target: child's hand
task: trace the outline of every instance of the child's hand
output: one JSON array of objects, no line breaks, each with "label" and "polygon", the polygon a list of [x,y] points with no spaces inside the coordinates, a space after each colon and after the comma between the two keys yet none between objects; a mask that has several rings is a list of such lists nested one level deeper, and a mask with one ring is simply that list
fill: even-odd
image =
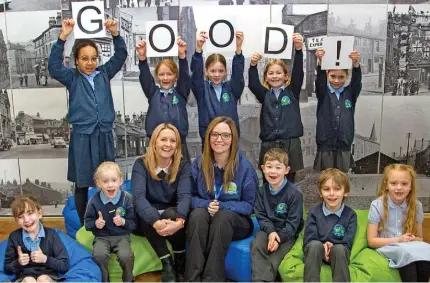
[{"label": "child's hand", "polygon": [[210,202],[208,209],[209,214],[212,216],[216,215],[214,214],[219,211],[219,202],[216,200],[212,200],[214,201]]},{"label": "child's hand", "polygon": [[115,217],[113,219],[114,224],[117,226],[124,226],[125,224],[125,219],[121,217],[119,213],[117,213]]},{"label": "child's hand", "polygon": [[269,252],[274,252],[278,249],[280,241],[279,235],[275,232],[273,232],[269,234],[268,241],[268,246],[267,248]]},{"label": "child's hand", "polygon": [[25,253],[22,252],[21,247],[22,246],[18,246],[17,248],[18,258],[18,262],[21,266],[25,266],[26,265],[30,262],[30,258],[29,254]]},{"label": "child's hand", "polygon": [[200,53],[202,50],[203,46],[208,38],[207,32],[206,31],[202,31],[197,35],[196,46],[196,51]]},{"label": "child's hand", "polygon": [[322,58],[325,54],[325,50],[323,48],[319,48],[315,51],[317,52],[315,53],[318,60],[318,63],[321,64]]},{"label": "child's hand", "polygon": [[330,253],[331,247],[334,245],[331,242],[327,242],[323,244],[325,252],[324,256],[324,260],[328,263],[330,260],[329,255],[330,257]]},{"label": "child's hand", "polygon": [[250,65],[252,66],[256,66],[258,63],[258,61],[262,59],[262,56],[258,53],[254,52],[253,54],[252,52],[251,59]]},{"label": "child's hand", "polygon": [[355,68],[357,68],[361,65],[359,64],[360,58],[360,54],[359,52],[354,50],[355,51],[352,51],[349,55],[349,57],[352,61],[354,69]]},{"label": "child's hand", "polygon": [[142,61],[146,60],[147,56],[146,55],[147,49],[146,45],[146,41],[145,40],[141,40],[143,41],[138,42],[136,46],[136,50],[138,53],[139,60]]},{"label": "child's hand", "polygon": [[101,212],[99,210],[98,214],[98,218],[95,223],[97,228],[99,229],[103,229],[105,225],[105,219],[104,221],[103,216]]},{"label": "child's hand", "polygon": [[303,46],[303,36],[299,33],[294,33],[293,36],[293,42],[295,46],[296,51],[297,50],[301,50]]},{"label": "child's hand", "polygon": [[405,242],[413,241],[415,238],[415,236],[411,233],[405,233],[405,234],[399,237],[398,238],[400,243]]},{"label": "child's hand", "polygon": [[32,262],[37,263],[46,263],[47,259],[47,256],[44,254],[43,254],[42,250],[41,250],[39,245],[37,245],[36,250],[31,253],[31,258]]},{"label": "child's hand", "polygon": [[68,36],[73,30],[75,23],[76,22],[72,19],[65,19],[67,20],[63,20],[62,24],[62,28],[61,33],[59,37],[63,40],[66,40]]},{"label": "child's hand", "polygon": [[179,37],[178,37],[177,41],[178,49],[178,56],[180,59],[184,59],[186,57],[187,43]]},{"label": "child's hand", "polygon": [[242,49],[242,46],[244,38],[244,33],[241,31],[236,31],[236,54],[240,54]]},{"label": "child's hand", "polygon": [[118,30],[117,21],[116,21],[112,19],[109,19],[105,20],[105,26],[113,36],[118,36],[119,34]]}]

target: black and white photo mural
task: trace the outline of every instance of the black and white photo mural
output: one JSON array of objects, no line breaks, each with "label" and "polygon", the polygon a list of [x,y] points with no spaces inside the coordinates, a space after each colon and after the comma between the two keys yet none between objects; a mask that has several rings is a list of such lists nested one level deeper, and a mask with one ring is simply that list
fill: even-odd
[{"label": "black and white photo mural", "polygon": [[[0,215],[10,214],[10,202],[18,194],[31,194],[41,199],[46,215],[60,215],[68,196],[73,194],[73,183],[67,181],[67,163],[71,127],[68,122],[68,93],[65,87],[50,76],[47,65],[51,49],[61,31],[61,21],[72,17],[72,2],[103,2],[105,19],[115,19],[127,46],[128,57],[123,67],[111,81],[111,87],[116,116],[113,129],[115,157],[125,176],[129,180],[135,159],[143,155],[148,144],[145,122],[148,111],[148,100],[139,82],[139,57],[135,47],[140,41],[148,39],[147,28],[149,21],[174,21],[178,27],[177,33],[187,44],[186,57],[189,65],[196,48],[196,35],[219,18],[233,18],[235,30],[244,32],[242,51],[245,58],[244,78],[245,86],[238,104],[239,121],[241,130],[240,149],[253,164],[261,181],[262,177],[258,165],[260,149],[260,105],[248,86],[248,72],[251,54],[262,51],[263,27],[267,24],[282,24],[294,26],[294,31],[304,35],[303,60],[304,79],[300,95],[300,109],[304,130],[301,141],[304,169],[297,172],[295,181],[303,191],[306,209],[319,201],[315,183],[319,174],[312,169],[316,153],[316,118],[317,100],[315,92],[316,64],[315,51],[327,36],[354,36],[354,49],[361,53],[362,89],[355,108],[355,133],[351,152],[356,164],[349,171],[351,192],[346,202],[354,208],[367,209],[375,197],[381,181],[383,168],[390,163],[403,163],[412,165],[417,171],[418,195],[426,212],[430,212],[430,113],[427,108],[430,103],[430,4],[423,0],[154,0],[102,0],[98,1],[50,0],[6,0],[0,6]],[[187,104],[189,128],[187,143],[191,161],[201,154],[201,139],[199,135],[197,103],[192,91]],[[103,64],[113,57],[114,49],[112,36],[106,32],[106,36],[94,38],[99,52],[98,64]],[[76,38],[71,33],[65,45],[63,60],[65,66],[75,68],[75,62],[72,50]],[[221,51],[227,62],[227,80],[231,75],[234,52]],[[149,71],[154,74],[157,64],[166,57],[148,56]],[[271,56],[264,56],[257,66],[260,78]],[[290,73],[293,60],[286,60]],[[212,53],[203,48],[204,58]],[[178,56],[167,57],[178,63]]]}]

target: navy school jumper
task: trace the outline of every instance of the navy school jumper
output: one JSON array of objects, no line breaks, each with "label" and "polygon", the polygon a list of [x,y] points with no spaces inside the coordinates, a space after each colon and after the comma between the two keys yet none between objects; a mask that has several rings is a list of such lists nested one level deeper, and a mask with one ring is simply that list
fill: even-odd
[{"label": "navy school jumper", "polygon": [[236,125],[239,134],[240,136],[239,119],[237,109],[237,104],[242,94],[245,85],[243,76],[244,68],[244,56],[235,54],[233,58],[231,78],[230,80],[223,83],[220,102],[210,82],[204,79],[204,65],[202,53],[195,52],[192,58],[191,64],[192,80],[191,88],[197,101],[199,121],[199,133],[201,138],[204,139],[207,128],[209,124],[215,117],[222,116],[226,116],[232,118]]},{"label": "navy school jumper", "polygon": [[303,54],[302,50],[296,50],[295,53],[290,84],[280,93],[278,98],[273,94],[271,89],[265,88],[260,82],[257,66],[250,66],[249,71],[249,80],[248,87],[262,105],[260,117],[260,138],[262,142],[278,140],[283,140],[297,138],[303,136],[303,126],[301,118],[299,99],[304,76],[303,67]]},{"label": "navy school jumper", "polygon": [[[239,161],[234,176],[234,181],[229,184],[228,188],[224,188],[219,197],[219,208],[231,211],[242,215],[249,216],[252,214],[258,188],[258,180],[257,175],[251,163],[247,160],[243,154],[239,153]],[[192,167],[192,174],[196,185],[193,188],[191,192],[192,195],[191,208],[202,208],[207,209],[211,201],[214,200],[214,194],[208,192],[206,185],[205,180],[201,166],[201,155],[194,160]],[[218,188],[222,185],[223,181],[224,171],[214,164],[214,181]]]},{"label": "navy school jumper", "polygon": [[115,50],[113,57],[110,58],[108,62],[96,68],[100,73],[94,77],[94,91],[87,79],[76,69],[63,66],[63,54],[65,41],[58,39],[52,48],[48,63],[48,67],[50,75],[64,85],[69,92],[69,102],[68,121],[73,127],[73,133],[87,134],[91,134],[98,125],[101,132],[111,132],[115,118],[115,113],[110,84],[110,81],[122,67],[127,57],[127,53],[126,44],[120,35],[112,37]]},{"label": "navy school jumper", "polygon": [[327,75],[326,70],[321,70],[321,66],[318,66],[315,84],[316,94],[318,100],[317,109],[317,117],[316,140],[318,151],[350,151],[354,137],[355,129],[354,118],[355,110],[355,106],[362,87],[361,81],[362,77],[361,71],[361,67],[352,69],[351,83],[347,86],[346,85],[338,100],[335,94],[331,92],[327,84]]},{"label": "navy school jumper", "polygon": [[145,129],[148,136],[152,136],[153,131],[159,124],[166,123],[171,123],[177,128],[181,136],[181,141],[185,143],[189,128],[187,109],[186,108],[191,86],[191,81],[187,59],[179,59],[179,77],[173,93],[169,93],[166,97],[160,90],[162,90],[156,85],[153,77],[150,71],[147,60],[139,61],[139,67],[140,71],[139,80],[144,93],[147,98],[149,103],[147,116],[145,120]]}]

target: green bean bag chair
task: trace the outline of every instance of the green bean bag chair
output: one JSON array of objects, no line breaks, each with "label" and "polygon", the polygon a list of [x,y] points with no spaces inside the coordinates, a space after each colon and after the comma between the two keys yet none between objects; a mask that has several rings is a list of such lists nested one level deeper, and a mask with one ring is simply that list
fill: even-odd
[{"label": "green bean bag chair", "polygon": [[[162,268],[161,262],[153,249],[145,237],[139,236],[132,234],[131,237],[131,247],[135,257],[134,262],[134,267],[133,272],[134,276],[149,272],[161,270]],[[116,255],[113,254],[110,259],[108,268],[109,272],[109,278],[111,282],[122,282],[122,270],[117,260]],[[76,240],[92,253],[94,236],[93,236],[92,232],[86,230],[83,226],[76,234]]]},{"label": "green bean bag chair", "polygon": [[[367,241],[367,236],[368,210],[355,210],[357,217],[357,229],[350,256],[350,260],[349,269],[352,282],[402,282],[397,269],[393,269],[388,266],[388,260],[383,256],[378,254],[374,249],[368,248]],[[283,282],[303,282],[304,272],[304,261],[303,240],[304,228],[295,244],[289,252],[284,258],[280,265],[278,270]],[[332,282],[332,277],[330,265],[323,264],[321,271],[320,278],[321,282]]]}]

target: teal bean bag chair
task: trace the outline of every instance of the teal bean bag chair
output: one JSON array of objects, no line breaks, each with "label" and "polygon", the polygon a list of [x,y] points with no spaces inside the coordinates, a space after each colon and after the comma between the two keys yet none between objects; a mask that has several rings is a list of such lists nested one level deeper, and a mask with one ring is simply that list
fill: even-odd
[{"label": "teal bean bag chair", "polygon": [[[135,257],[133,273],[135,277],[136,276],[144,273],[161,270],[162,268],[161,262],[153,249],[145,237],[139,236],[132,234],[131,237],[131,247]],[[109,278],[111,282],[122,282],[122,270],[117,260],[116,255],[113,254],[110,259],[108,268],[109,272]],[[93,236],[92,232],[86,230],[83,226],[76,234],[76,240],[80,243],[92,253],[94,236]]]},{"label": "teal bean bag chair", "polygon": [[[378,254],[375,250],[368,247],[367,242],[367,236],[368,210],[355,210],[357,217],[357,229],[350,256],[350,260],[349,269],[352,282],[402,282],[397,269],[393,269],[388,266],[388,260],[384,257]],[[304,228],[295,244],[289,252],[284,258],[280,265],[278,270],[283,282],[303,282],[304,272],[304,261],[303,240]],[[323,263],[320,276],[321,282],[332,282],[332,276],[330,266]]]}]

